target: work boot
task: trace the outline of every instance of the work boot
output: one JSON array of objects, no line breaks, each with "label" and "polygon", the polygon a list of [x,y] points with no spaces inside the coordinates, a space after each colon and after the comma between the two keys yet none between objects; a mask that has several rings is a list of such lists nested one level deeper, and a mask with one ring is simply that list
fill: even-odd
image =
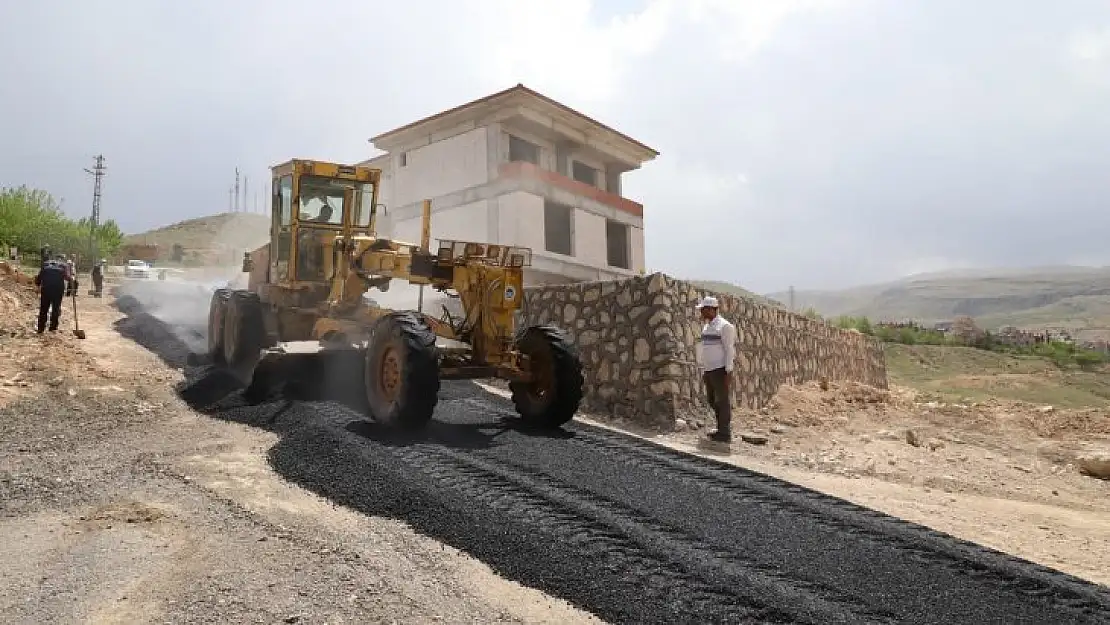
[{"label": "work boot", "polygon": [[708,438],[716,442],[726,443],[730,443],[732,439],[731,433],[727,431],[714,430],[709,432]]}]

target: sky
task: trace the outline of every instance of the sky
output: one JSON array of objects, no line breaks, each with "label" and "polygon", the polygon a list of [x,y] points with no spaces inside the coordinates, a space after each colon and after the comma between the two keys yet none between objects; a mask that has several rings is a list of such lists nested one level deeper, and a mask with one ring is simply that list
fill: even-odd
[{"label": "sky", "polygon": [[107,163],[102,212],[130,233],[227,209],[235,166],[249,179],[248,204],[268,179],[268,166],[295,156],[354,163],[374,155],[368,137],[520,82],[637,138],[662,154],[625,178],[624,194],[645,204],[646,268],[682,277],[727,280],[760,292],[850,286],[959,267],[1110,263],[1110,2],[1103,0],[559,0],[261,1],[38,0],[3,3],[0,21],[0,186],[30,185],[51,191],[75,218],[91,210],[92,179],[84,170],[100,152]]}]

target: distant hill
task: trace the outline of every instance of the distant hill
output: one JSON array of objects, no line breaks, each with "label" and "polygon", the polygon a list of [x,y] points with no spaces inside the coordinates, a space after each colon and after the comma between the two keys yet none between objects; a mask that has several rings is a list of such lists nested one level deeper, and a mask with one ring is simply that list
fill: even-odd
[{"label": "distant hill", "polygon": [[[1105,338],[1110,336],[1110,268],[1078,267],[1035,267],[1027,270],[965,270],[919,275],[892,282],[834,291],[795,291],[795,309],[802,310],[812,307],[825,316],[862,315],[874,320],[898,320],[911,319],[927,322],[947,320],[960,315],[972,316],[982,327],[990,329],[1006,325],[1025,327],[1064,327],[1078,333],[1081,338]],[[773,293],[770,297],[780,299],[788,298],[787,293]]]},{"label": "distant hill", "polygon": [[135,244],[145,245],[152,244],[159,245],[159,261],[167,261],[172,257],[174,245],[179,245],[184,249],[186,261],[192,260],[205,264],[216,262],[235,262],[242,252],[254,249],[267,242],[269,238],[270,217],[264,215],[240,213],[224,213],[184,221],[143,233],[126,236],[123,242],[125,246]]},{"label": "distant hill", "polygon": [[744,298],[776,307],[784,307],[780,302],[767,296],[757,294],[737,285],[721,281],[705,280],[690,280],[690,283],[700,288],[717,293]]}]

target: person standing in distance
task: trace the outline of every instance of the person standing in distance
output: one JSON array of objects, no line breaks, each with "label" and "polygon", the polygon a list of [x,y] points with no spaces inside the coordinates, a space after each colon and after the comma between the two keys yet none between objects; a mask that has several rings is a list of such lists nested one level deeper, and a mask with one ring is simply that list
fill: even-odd
[{"label": "person standing in distance", "polygon": [[704,322],[701,335],[703,380],[708,401],[714,412],[718,428],[708,434],[712,441],[727,443],[731,441],[731,375],[734,368],[737,335],[735,326],[719,315],[719,303],[715,297],[709,296],[702,299],[698,307]]},{"label": "person standing in distance", "polygon": [[103,289],[104,268],[106,264],[106,259],[102,259],[95,264],[91,272],[91,276],[94,287],[94,297],[102,297]]}]

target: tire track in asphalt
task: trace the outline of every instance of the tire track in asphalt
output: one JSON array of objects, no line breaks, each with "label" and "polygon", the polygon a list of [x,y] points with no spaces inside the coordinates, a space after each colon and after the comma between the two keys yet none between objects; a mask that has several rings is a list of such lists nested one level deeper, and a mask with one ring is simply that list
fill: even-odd
[{"label": "tire track in asphalt", "polygon": [[[644,551],[651,558],[683,571],[708,585],[708,579],[731,591],[724,593],[725,602],[735,602],[737,598],[751,605],[790,606],[783,615],[768,610],[762,617],[765,622],[864,623],[892,623],[893,614],[880,612],[851,596],[843,596],[834,588],[787,576],[772,567],[762,566],[731,551],[706,545],[696,536],[659,522],[637,510],[558,480],[550,475],[524,465],[496,460],[483,454],[459,452],[443,448],[408,449],[400,450],[400,455],[441,481],[470,490],[476,498],[522,496],[533,504],[526,515],[533,518],[545,514],[558,516],[560,525],[571,524],[581,529],[579,535],[592,533],[620,540],[623,552]],[[511,514],[525,511],[524,507],[504,506],[502,510]],[[466,476],[470,481],[460,481],[459,476]]]}]

